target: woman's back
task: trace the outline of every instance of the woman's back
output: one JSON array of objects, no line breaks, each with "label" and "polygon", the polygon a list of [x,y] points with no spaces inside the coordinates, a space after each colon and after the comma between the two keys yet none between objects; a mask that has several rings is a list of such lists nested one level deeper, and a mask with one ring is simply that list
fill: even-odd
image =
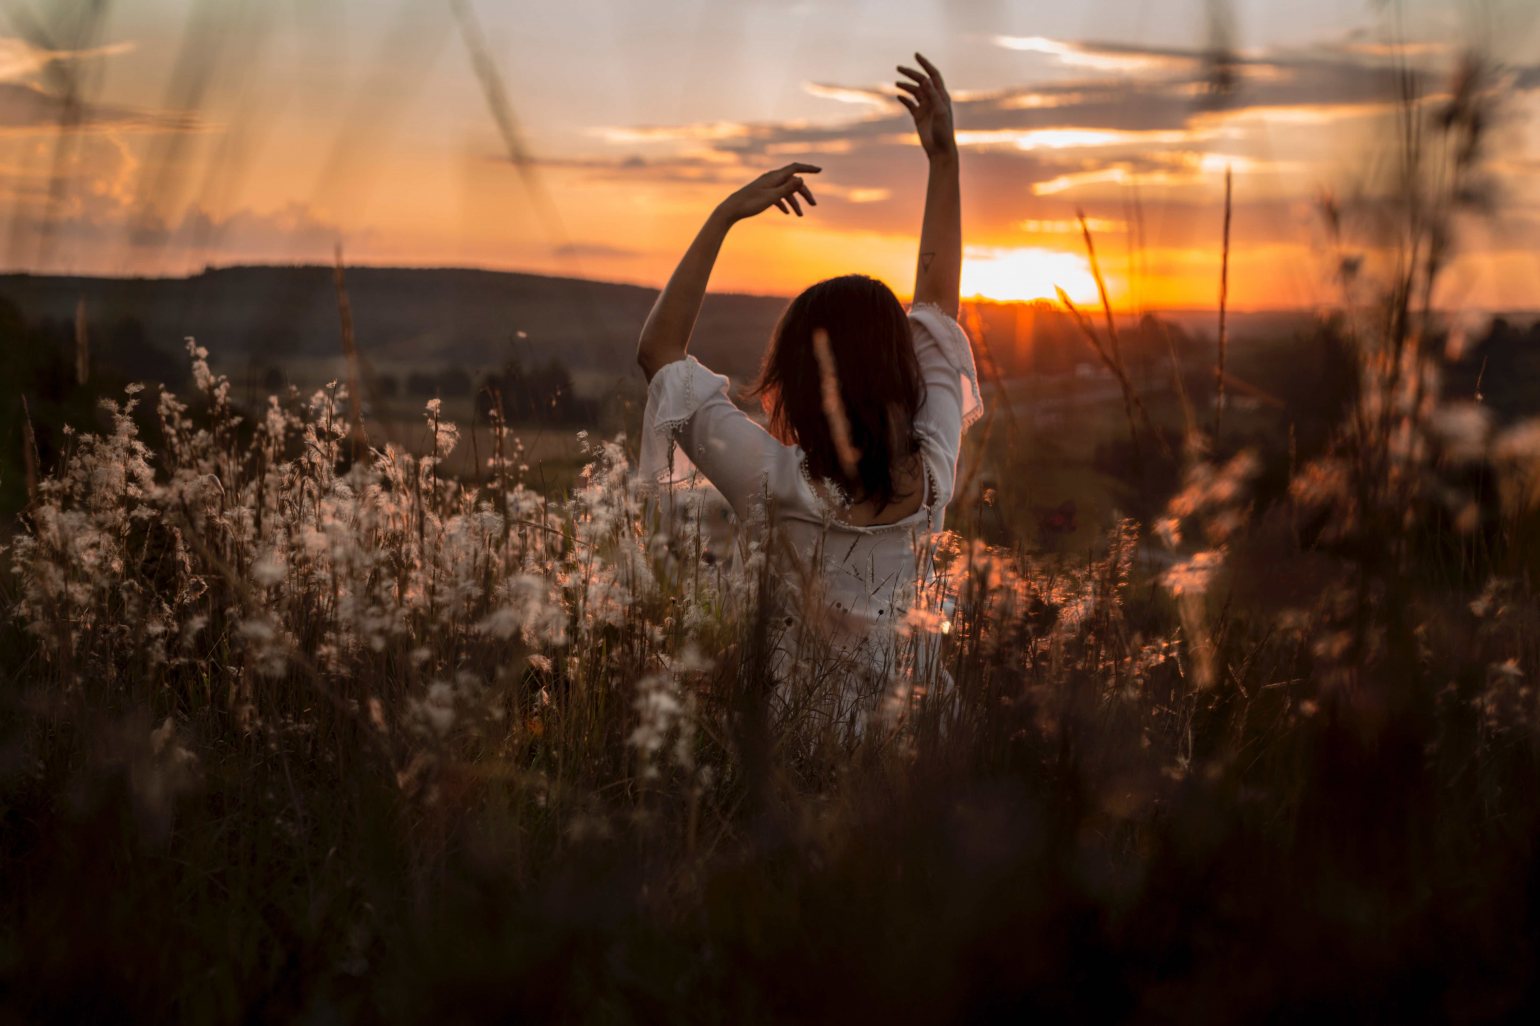
[{"label": "woman's back", "polygon": [[879,510],[874,502],[847,504],[838,483],[814,476],[802,447],[780,442],[729,400],[727,379],[708,370],[692,357],[665,366],[653,378],[644,415],[640,471],[648,481],[667,487],[688,481],[697,469],[724,495],[749,538],[776,534],[778,542],[768,546],[796,616],[804,622],[817,619],[841,643],[857,643],[874,629],[902,624],[918,587],[930,572],[930,548],[954,489],[962,434],[983,412],[971,348],[962,327],[935,306],[915,306],[908,319],[925,393],[912,424],[917,450],[895,476],[900,499]]},{"label": "woman's back", "polygon": [[909,454],[893,465],[890,470],[896,498],[884,503],[873,497],[864,497],[858,501],[844,502],[840,491],[827,482],[814,480],[814,487],[818,497],[828,504],[840,506],[835,518],[842,524],[863,528],[881,527],[895,524],[913,515],[923,506],[926,498],[926,481],[922,461],[917,454]]}]

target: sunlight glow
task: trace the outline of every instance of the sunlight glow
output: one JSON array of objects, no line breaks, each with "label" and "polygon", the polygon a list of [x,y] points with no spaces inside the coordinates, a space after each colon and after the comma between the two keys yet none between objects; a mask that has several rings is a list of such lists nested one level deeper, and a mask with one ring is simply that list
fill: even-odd
[{"label": "sunlight glow", "polygon": [[1163,131],[1079,128],[1041,128],[1037,129],[1002,129],[960,130],[955,133],[958,145],[966,147],[992,146],[1011,147],[1021,151],[1099,148],[1109,147],[1190,145],[1207,138],[1209,133],[1187,129]]},{"label": "sunlight glow", "polygon": [[962,271],[961,291],[964,296],[1006,302],[1056,298],[1056,287],[1062,287],[1075,303],[1091,303],[1097,301],[1098,293],[1094,278],[1084,257],[1074,253],[1040,248],[968,247]]},{"label": "sunlight glow", "polygon": [[1159,53],[1131,47],[1091,46],[1039,36],[1023,37],[997,35],[991,38],[996,45],[1009,50],[1040,54],[1054,58],[1066,66],[1109,72],[1133,72],[1195,63],[1196,59],[1191,56]]}]

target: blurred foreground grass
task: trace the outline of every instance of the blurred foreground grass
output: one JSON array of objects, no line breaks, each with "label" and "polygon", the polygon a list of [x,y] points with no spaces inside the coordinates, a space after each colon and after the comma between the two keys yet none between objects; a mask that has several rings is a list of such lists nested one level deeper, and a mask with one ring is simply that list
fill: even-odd
[{"label": "blurred foreground grass", "polygon": [[[335,392],[273,405],[243,429],[219,379],[195,360],[197,410],[158,396],[153,452],[123,399],[99,436],[72,435],[6,552],[3,714],[0,718],[0,962],[7,1015],[21,1019],[672,1020],[1106,1018],[1183,1021],[1340,1013],[1392,1019],[1508,1017],[1535,999],[1537,706],[1529,674],[1540,658],[1532,494],[1459,492],[1450,473],[1473,459],[1495,477],[1534,474],[1533,427],[1468,426],[1458,460],[1446,442],[1450,412],[1408,407],[1382,436],[1342,436],[1265,500],[1255,451],[1208,455],[1194,438],[1154,529],[1123,522],[1086,554],[1032,554],[978,541],[980,503],[960,504],[940,548],[943,577],[915,609],[914,631],[944,631],[947,680],[924,667],[879,705],[881,726],[853,736],[841,676],[828,665],[774,686],[767,676],[760,557],[733,558],[689,517],[660,533],[628,479],[620,447],[596,444],[569,499],[525,488],[506,428],[487,438],[481,482],[461,483],[441,462],[465,441],[431,410],[417,455],[388,445],[353,463],[345,400]],[[1380,443],[1420,438],[1400,459]]]},{"label": "blurred foreground grass", "polygon": [[[975,432],[933,583],[920,593],[906,625],[917,649],[940,651],[880,692],[862,693],[826,658],[776,681],[767,654],[784,625],[771,603],[763,547],[725,547],[709,505],[660,525],[628,478],[623,446],[590,440],[569,494],[537,489],[507,427],[475,435],[474,477],[452,472],[468,443],[436,401],[409,440],[362,439],[340,388],[239,408],[196,350],[188,396],[129,389],[30,465],[0,584],[0,1016],[16,1021],[965,1021],[1514,1020],[1540,1002],[1540,699],[1532,680],[1540,659],[1540,421],[1508,418],[1442,387],[1461,319],[1432,303],[1455,216],[1470,199],[1484,93],[1475,74],[1400,155],[1408,196],[1384,209],[1406,247],[1383,282],[1346,282],[1349,301],[1298,348],[1322,368],[1298,377],[1320,424],[1178,393],[1115,430],[1101,408],[1056,424],[1010,423],[1005,402]],[[1065,529],[1050,487],[1086,503]],[[875,710],[858,734],[852,704]]]}]

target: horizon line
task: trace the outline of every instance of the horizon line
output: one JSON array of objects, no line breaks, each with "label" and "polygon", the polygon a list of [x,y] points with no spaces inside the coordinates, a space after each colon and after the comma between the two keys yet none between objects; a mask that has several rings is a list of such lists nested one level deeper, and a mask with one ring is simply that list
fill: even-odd
[{"label": "horizon line", "polygon": [[[238,262],[226,264],[207,264],[201,269],[181,273],[121,274],[45,271],[0,268],[0,278],[74,279],[99,281],[142,282],[188,281],[207,274],[247,270],[312,270],[330,272],[335,270],[335,264],[312,262]],[[481,265],[376,263],[366,261],[344,264],[343,270],[473,273],[508,275],[639,289],[656,293],[662,286],[622,280],[586,277],[546,271]],[[1218,307],[1152,305],[1137,308],[1113,306],[1113,314],[1120,317],[1135,317],[1147,314],[1218,314]],[[1229,306],[1228,313],[1246,315],[1315,314],[1341,308],[1331,305],[1299,306]],[[975,295],[960,297],[960,302],[998,306],[1035,306],[1045,304],[1057,311],[1066,312],[1059,301],[1051,297],[1006,300]],[[787,301],[795,297],[793,293],[763,293],[732,290],[708,289],[708,295]],[[1483,314],[1494,317],[1509,315],[1540,315],[1540,306],[1529,308],[1506,308],[1482,310]],[[912,302],[912,296],[894,292],[906,305]],[[1079,308],[1101,310],[1100,303]]]}]

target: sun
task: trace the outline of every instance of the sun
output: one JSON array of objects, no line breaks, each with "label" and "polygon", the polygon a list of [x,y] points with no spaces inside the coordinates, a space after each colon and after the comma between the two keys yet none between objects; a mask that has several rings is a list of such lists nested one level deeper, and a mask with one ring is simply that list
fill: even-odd
[{"label": "sun", "polygon": [[966,297],[1006,302],[1057,298],[1056,288],[1062,288],[1076,304],[1098,302],[1098,290],[1086,259],[1073,253],[1043,248],[970,247],[966,251],[961,278],[961,293]]}]

